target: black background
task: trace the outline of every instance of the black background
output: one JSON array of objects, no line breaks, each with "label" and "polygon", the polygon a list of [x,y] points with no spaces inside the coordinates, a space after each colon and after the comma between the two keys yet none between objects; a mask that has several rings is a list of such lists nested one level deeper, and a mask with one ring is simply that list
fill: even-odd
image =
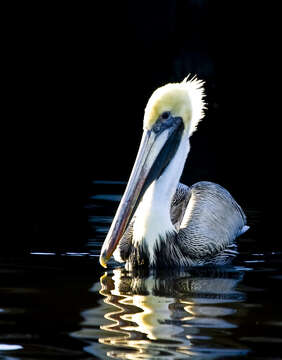
[{"label": "black background", "polygon": [[280,184],[278,147],[279,143],[279,90],[280,65],[278,57],[280,48],[278,10],[264,4],[228,1],[151,1],[95,2],[91,6],[66,3],[62,5],[18,5],[8,10],[4,35],[8,45],[6,50],[8,84],[5,92],[11,99],[7,120],[11,137],[5,151],[6,155],[14,154],[10,164],[13,176],[13,218],[9,233],[13,246],[26,249],[35,244],[63,246],[72,243],[84,242],[87,237],[87,211],[84,207],[91,192],[91,182],[96,179],[127,180],[136,155],[142,132],[142,120],[145,105],[153,90],[168,82],[181,81],[189,72],[205,81],[208,108],[204,119],[191,139],[191,151],[181,180],[189,185],[200,180],[215,181],[226,187],[244,208],[257,208],[262,215],[259,227],[261,239],[274,238],[275,210],[269,203],[278,196]]}]

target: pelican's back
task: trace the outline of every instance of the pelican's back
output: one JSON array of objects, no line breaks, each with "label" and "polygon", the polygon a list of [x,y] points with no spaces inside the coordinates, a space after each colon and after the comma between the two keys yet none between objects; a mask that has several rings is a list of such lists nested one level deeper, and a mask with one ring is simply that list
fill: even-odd
[{"label": "pelican's back", "polygon": [[202,181],[195,184],[190,188],[189,201],[184,214],[179,230],[177,239],[183,253],[196,263],[202,263],[201,259],[205,259],[204,263],[211,262],[222,262],[224,251],[231,251],[234,239],[245,231],[246,217],[243,211],[228,191],[219,185],[211,182]]}]

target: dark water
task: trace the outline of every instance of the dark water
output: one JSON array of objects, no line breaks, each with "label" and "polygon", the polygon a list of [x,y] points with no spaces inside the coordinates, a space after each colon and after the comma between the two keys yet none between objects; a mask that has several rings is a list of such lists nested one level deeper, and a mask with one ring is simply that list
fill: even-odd
[{"label": "dark water", "polygon": [[254,208],[245,209],[251,229],[238,240],[240,254],[231,266],[215,268],[194,268],[179,273],[131,274],[121,269],[109,269],[106,273],[98,264],[98,254],[124,187],[124,182],[96,181],[87,208],[90,226],[88,243],[82,248],[70,250],[36,249],[23,256],[2,256],[0,265],[0,360],[35,359],[182,359],[190,358],[203,359],[247,358],[254,359],[282,359],[282,292],[282,251],[266,239],[262,243],[257,230],[262,219],[261,210]]}]

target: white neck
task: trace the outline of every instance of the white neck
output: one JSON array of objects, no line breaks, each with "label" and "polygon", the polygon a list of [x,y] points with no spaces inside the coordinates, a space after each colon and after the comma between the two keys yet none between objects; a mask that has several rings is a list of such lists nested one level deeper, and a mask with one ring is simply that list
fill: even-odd
[{"label": "white neck", "polygon": [[163,173],[157,180],[152,183],[146,191],[141,202],[136,211],[133,233],[133,246],[139,246],[143,241],[147,245],[150,256],[150,263],[154,263],[154,247],[161,237],[165,237],[165,234],[169,232],[175,232],[175,229],[171,221],[170,212],[170,207],[173,195],[174,195],[178,185],[185,163],[189,150],[190,150],[189,137],[184,133],[176,153]]}]

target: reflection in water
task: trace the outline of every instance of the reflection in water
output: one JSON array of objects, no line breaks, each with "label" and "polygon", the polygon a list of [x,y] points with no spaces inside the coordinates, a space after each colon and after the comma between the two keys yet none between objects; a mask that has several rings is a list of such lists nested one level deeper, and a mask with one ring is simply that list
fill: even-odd
[{"label": "reflection in water", "polygon": [[[244,299],[244,294],[234,289],[243,277],[243,273],[229,269],[201,268],[187,272],[164,274],[134,274],[122,269],[116,269],[110,274],[105,273],[101,278],[100,294],[104,296],[99,306],[81,313],[85,320],[82,324],[83,328],[78,332],[72,335],[88,341],[89,345],[85,350],[100,358],[139,359],[182,359],[189,356],[212,359],[224,356],[230,356],[246,354],[248,350],[232,337],[232,330],[236,331],[236,315],[239,302]],[[98,285],[94,284],[92,291],[97,291]]]}]

